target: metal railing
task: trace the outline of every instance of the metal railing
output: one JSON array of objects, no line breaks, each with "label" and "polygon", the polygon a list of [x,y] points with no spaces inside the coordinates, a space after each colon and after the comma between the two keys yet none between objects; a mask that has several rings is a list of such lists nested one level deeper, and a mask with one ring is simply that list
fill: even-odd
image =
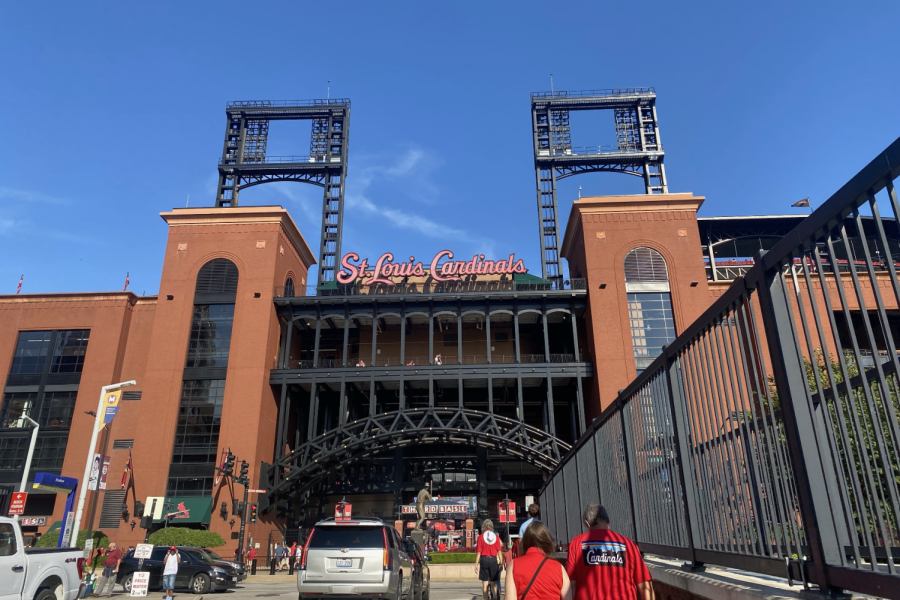
[{"label": "metal railing", "polygon": [[[900,218],[900,204],[892,182],[900,173],[900,138],[769,251],[734,284],[603,411],[549,479],[541,493],[542,512],[560,542],[582,532],[579,515],[586,504],[599,501],[609,508],[613,528],[634,538],[644,551],[683,559],[698,565],[709,563],[781,576],[826,590],[842,589],[900,599],[900,355],[890,316],[900,305],[900,282],[894,256],[885,256],[881,274],[865,243],[853,249],[845,226],[852,220],[862,231],[860,212],[871,212],[883,247],[888,248],[880,210]],[[827,269],[822,254],[848,256],[847,269]],[[882,348],[876,361],[866,348]]]},{"label": "metal railing", "polygon": [[334,99],[291,100],[280,101],[264,100],[230,101],[226,103],[226,108],[245,107],[302,107],[319,106],[350,105],[350,99],[346,98],[336,98]]},{"label": "metal railing", "polygon": [[[588,146],[574,147],[558,152],[554,152],[552,155],[557,157],[576,156],[591,156],[609,154],[655,153],[664,153],[661,144],[655,144],[645,150],[637,147],[633,148],[624,148],[616,145]],[[547,148],[537,150],[537,156],[550,156],[552,151]]]},{"label": "metal railing", "polygon": [[584,98],[634,95],[655,93],[655,87],[636,87],[632,88],[623,88],[592,90],[537,92],[531,92],[531,98]]},{"label": "metal railing", "polygon": [[[278,156],[267,156],[263,157],[249,156],[245,155],[242,163],[243,165],[256,164],[298,164],[327,162],[327,156],[324,154],[316,155]],[[236,165],[237,161],[236,157],[230,156],[225,158],[219,157],[219,164]],[[339,162],[341,158],[340,153],[335,153],[331,155],[331,162]]]},{"label": "metal railing", "polygon": [[[431,281],[414,283],[399,283],[391,285],[379,283],[373,285],[351,284],[338,284],[328,287],[306,286],[306,296],[343,296],[366,295],[422,294],[439,293],[494,292],[586,290],[586,279],[567,279],[565,280],[545,280],[537,282],[526,282],[510,280],[495,280],[444,282]],[[274,298],[300,297],[295,288],[292,296],[285,296],[285,286],[275,286],[274,291]]]},{"label": "metal railing", "polygon": [[[436,362],[436,357],[430,358],[426,356],[407,356],[402,360],[398,357],[383,358],[377,357],[374,362],[364,357],[352,357],[348,359],[346,368],[383,367],[411,367],[473,365],[506,364],[546,364],[575,363],[575,354],[549,354],[549,361],[544,354],[520,354],[520,360],[516,362],[515,355],[504,355],[492,354],[489,363],[487,355],[463,355],[461,359],[455,354],[451,355],[441,354],[440,362]],[[315,368],[324,369],[345,368],[342,359],[319,359],[317,364],[313,359],[289,359],[287,369],[311,369]],[[281,368],[277,360],[272,363],[273,370]],[[582,361],[588,360],[586,356],[582,356]]]}]

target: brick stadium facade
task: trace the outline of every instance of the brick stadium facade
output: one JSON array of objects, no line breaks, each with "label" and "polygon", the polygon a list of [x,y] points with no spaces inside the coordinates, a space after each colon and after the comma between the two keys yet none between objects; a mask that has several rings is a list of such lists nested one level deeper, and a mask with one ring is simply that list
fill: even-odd
[{"label": "brick stadium facade", "polygon": [[[687,193],[582,198],[573,203],[562,247],[571,279],[559,284],[517,275],[466,275],[466,289],[437,287],[430,275],[406,281],[403,293],[360,286],[307,288],[307,271],[316,261],[297,225],[280,206],[179,209],[160,214],[169,227],[158,297],[111,292],[0,296],[0,371],[7,374],[0,420],[0,484],[13,486],[21,479],[30,431],[23,423],[23,413],[40,421],[41,431],[33,469],[81,478],[94,419],[84,413],[95,409],[101,385],[134,379],[112,425],[107,453],[111,458],[107,491],[101,494],[94,525],[122,545],[143,541],[145,530],[132,528],[134,499],[160,498],[156,516],[173,511],[162,503],[195,498],[194,517],[171,519],[170,523],[212,529],[229,541],[239,526],[230,524],[232,497],[227,486],[215,483],[215,467],[225,447],[250,464],[252,487],[279,484],[265,470],[307,442],[353,420],[385,411],[458,407],[521,422],[553,439],[558,456],[675,335],[700,315],[761,250],[770,246],[803,217],[785,216],[697,219],[704,198]],[[248,531],[256,541],[266,540],[271,532],[288,533],[326,513],[345,494],[357,511],[392,517],[428,479],[445,496],[476,497],[479,514],[496,516],[496,502],[507,494],[520,505],[540,488],[547,465],[498,448],[479,448],[461,442],[439,447],[412,442],[375,456],[333,465],[328,475],[273,498]],[[46,517],[46,524],[30,531],[43,532],[62,519],[63,502],[52,495],[32,494],[25,516]],[[130,452],[133,458],[133,486],[126,497],[118,485]],[[123,519],[123,501],[132,513]]]}]

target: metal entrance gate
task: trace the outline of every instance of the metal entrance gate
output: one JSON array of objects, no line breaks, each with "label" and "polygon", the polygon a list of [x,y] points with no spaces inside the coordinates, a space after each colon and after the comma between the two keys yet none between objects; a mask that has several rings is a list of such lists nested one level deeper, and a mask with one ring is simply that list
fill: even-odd
[{"label": "metal entrance gate", "polygon": [[542,514],[561,543],[582,532],[581,513],[586,504],[600,501],[609,508],[613,528],[634,539],[645,552],[783,576],[825,589],[846,589],[900,600],[900,278],[900,205],[893,183],[900,173],[899,138],[766,254],[758,256],[754,267],[740,278],[602,413],[553,473],[541,493]]}]

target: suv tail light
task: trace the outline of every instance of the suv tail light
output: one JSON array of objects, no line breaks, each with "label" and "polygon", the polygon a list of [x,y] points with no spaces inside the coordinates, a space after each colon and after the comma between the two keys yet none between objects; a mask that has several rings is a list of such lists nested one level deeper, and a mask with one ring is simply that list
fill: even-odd
[{"label": "suv tail light", "polygon": [[384,570],[392,570],[392,558],[389,545],[386,529],[382,529],[384,542],[383,557],[383,566]]},{"label": "suv tail light", "polygon": [[79,558],[76,563],[79,580],[83,579],[85,559],[83,558]]},{"label": "suv tail light", "polygon": [[300,569],[305,570],[307,566],[308,549],[313,533],[311,531],[302,549],[301,554]]}]

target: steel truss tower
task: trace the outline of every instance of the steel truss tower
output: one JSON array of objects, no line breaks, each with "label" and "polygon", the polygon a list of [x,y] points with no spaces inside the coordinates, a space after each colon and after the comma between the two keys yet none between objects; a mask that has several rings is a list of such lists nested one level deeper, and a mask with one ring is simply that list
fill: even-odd
[{"label": "steel truss tower", "polygon": [[[531,108],[543,277],[555,281],[562,278],[559,251],[559,230],[556,183],[559,179],[586,172],[617,172],[643,177],[647,194],[667,192],[663,150],[660,140],[655,104],[656,95],[654,88],[625,88],[604,90],[540,92],[531,93]],[[617,143],[613,146],[572,147],[569,118],[570,112],[585,110],[613,110]]]},{"label": "steel truss tower", "polygon": [[[298,181],[322,186],[324,190],[318,277],[319,284],[333,280],[341,247],[344,189],[347,170],[349,137],[350,99],[328,99],[301,101],[243,101],[229,102],[226,106],[227,122],[223,152],[218,168],[219,178],[216,200],[216,207],[238,207],[239,191],[247,187],[275,181]],[[267,156],[266,151],[269,121],[312,120],[309,156]]]}]

